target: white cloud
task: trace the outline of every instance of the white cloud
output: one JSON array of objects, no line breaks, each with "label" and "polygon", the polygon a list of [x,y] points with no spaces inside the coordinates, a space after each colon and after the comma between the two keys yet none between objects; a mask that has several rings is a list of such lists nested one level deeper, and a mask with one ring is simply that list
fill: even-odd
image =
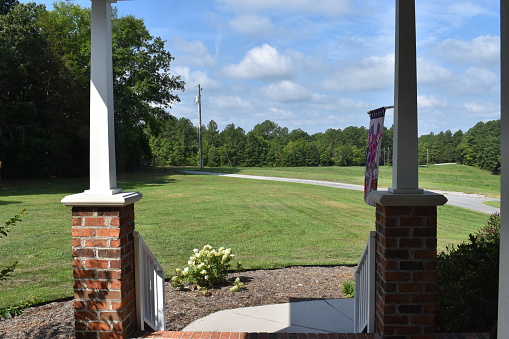
[{"label": "white cloud", "polygon": [[325,88],[329,90],[347,91],[370,90],[379,90],[386,89],[392,85],[394,81],[394,54],[389,54],[385,56],[372,56],[355,63],[348,65],[344,65],[340,67],[341,71],[336,73],[334,78],[325,80],[324,83]]},{"label": "white cloud", "polygon": [[268,17],[255,14],[244,14],[236,17],[229,22],[232,29],[245,35],[252,37],[258,38],[262,38],[267,37],[273,35],[277,28],[271,21]]},{"label": "white cloud", "polygon": [[175,67],[175,73],[181,76],[186,83],[186,88],[193,86],[197,86],[199,83],[202,87],[213,88],[219,88],[219,83],[214,80],[210,78],[202,71],[193,71],[188,67]]},{"label": "white cloud", "polygon": [[250,110],[252,107],[251,103],[247,102],[242,98],[238,96],[212,96],[209,101],[210,105],[215,109],[226,110]]},{"label": "white cloud", "polygon": [[275,11],[280,10],[288,12],[301,13],[309,14],[310,13],[319,14],[327,16],[337,16],[352,12],[352,1],[346,0],[294,0],[290,1],[286,0],[215,0],[219,3],[237,12],[270,11]]},{"label": "white cloud", "polygon": [[484,35],[476,38],[471,41],[467,41],[454,39],[447,39],[438,46],[437,50],[441,57],[460,64],[481,65],[488,67],[498,67],[500,55],[500,41],[499,37],[488,35]]},{"label": "white cloud", "polygon": [[443,108],[448,106],[448,105],[447,101],[446,101],[439,99],[432,95],[431,96],[423,95],[417,95],[418,103],[419,108]]},{"label": "white cloud", "polygon": [[293,72],[293,65],[291,60],[289,57],[279,53],[277,49],[267,44],[249,50],[239,64],[227,66],[224,70],[225,75],[232,78],[243,79],[263,79],[267,80],[274,79],[286,79],[291,77]]},{"label": "white cloud", "polygon": [[210,55],[206,46],[202,41],[187,41],[181,38],[175,38],[173,44],[172,49],[174,49],[174,55],[179,62],[184,62],[188,65],[199,66],[197,67],[212,66],[215,62],[215,58]]},{"label": "white cloud", "polygon": [[462,74],[457,79],[457,83],[456,88],[459,93],[469,94],[473,94],[484,93],[487,91],[497,91],[499,87],[499,78],[497,74],[488,70],[474,67],[470,67]]},{"label": "white cloud", "polygon": [[277,102],[296,102],[311,101],[320,97],[318,94],[311,93],[309,89],[307,89],[300,85],[292,81],[285,80],[275,84],[271,84],[262,88],[262,92],[270,99]]},{"label": "white cloud", "polygon": [[452,75],[452,73],[447,69],[435,63],[425,59],[418,58],[417,63],[417,72],[418,80],[419,84],[440,84],[449,81]]}]

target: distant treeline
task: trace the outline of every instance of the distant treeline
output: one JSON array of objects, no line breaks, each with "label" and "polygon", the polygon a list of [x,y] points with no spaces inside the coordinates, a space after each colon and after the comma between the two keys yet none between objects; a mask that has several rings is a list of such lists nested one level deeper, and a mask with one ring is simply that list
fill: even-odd
[{"label": "distant treeline", "polygon": [[[285,127],[280,127],[277,123],[267,120],[257,125],[247,133],[243,129],[232,124],[227,125],[222,132],[218,130],[217,122],[211,121],[202,128],[202,149],[204,166],[213,167],[236,166],[275,166],[290,167],[313,166],[365,166],[365,154],[368,131],[365,127],[348,127],[344,129],[329,129],[322,133],[309,134],[300,129],[290,131]],[[435,134],[422,135],[419,139],[419,165],[456,162],[485,169],[495,174],[500,172],[500,120],[485,122],[479,122],[465,133],[460,130],[454,133],[449,130]],[[158,165],[183,166],[196,166],[199,162],[199,152],[197,130],[189,119],[171,117],[159,135],[150,138],[150,147],[154,157],[153,162]],[[380,165],[392,165],[393,129],[384,128]]]}]

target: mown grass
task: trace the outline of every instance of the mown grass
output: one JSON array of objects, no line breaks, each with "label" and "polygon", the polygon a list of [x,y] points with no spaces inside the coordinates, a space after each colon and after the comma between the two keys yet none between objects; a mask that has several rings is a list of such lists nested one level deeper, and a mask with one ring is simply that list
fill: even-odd
[{"label": "mown grass", "polygon": [[[465,165],[453,164],[441,165],[419,166],[419,186],[424,189],[450,191],[456,191],[474,194],[482,194],[494,198],[500,198],[500,175],[493,175],[487,171]],[[363,185],[364,175],[364,167],[310,167],[288,168],[274,168],[270,167],[254,168],[237,167],[235,168],[206,168],[207,171],[253,175],[281,177],[304,179],[321,180]],[[386,166],[381,166],[379,173],[379,188],[384,189],[392,185],[392,167]],[[187,170],[201,170],[198,168],[190,168]]]},{"label": "mown grass", "polygon": [[[317,265],[356,264],[370,231],[374,229],[375,217],[374,208],[364,204],[361,192],[292,183],[246,180],[213,176],[188,175],[170,171],[131,174],[119,177],[121,188],[143,192],[144,198],[136,204],[136,226],[160,261],[169,277],[175,268],[185,264],[193,249],[207,244],[230,247],[247,268],[268,268],[292,265]],[[71,209],[60,204],[60,200],[67,195],[81,192],[89,186],[87,180],[54,180],[0,181],[0,221],[6,220],[25,208],[29,211],[24,220],[13,228],[8,237],[0,239],[0,268],[17,261],[18,267],[13,276],[0,285],[0,306],[10,305],[33,295],[40,295],[43,301],[72,296],[71,237]],[[451,206],[439,207],[439,248],[444,249],[447,244],[462,242],[486,222],[487,215]],[[362,168],[318,168],[314,169],[272,169],[272,174],[279,171],[283,176],[327,180],[334,176],[346,179],[338,181],[358,183],[357,173],[362,173]],[[263,169],[230,169],[245,174],[262,174]]]}]

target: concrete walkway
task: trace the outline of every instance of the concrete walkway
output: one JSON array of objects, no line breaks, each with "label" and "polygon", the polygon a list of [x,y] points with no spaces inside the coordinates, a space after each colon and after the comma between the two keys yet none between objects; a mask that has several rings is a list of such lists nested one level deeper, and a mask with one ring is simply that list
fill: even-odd
[{"label": "concrete walkway", "polygon": [[[488,198],[482,195],[476,194],[469,194],[461,192],[446,191],[433,190],[433,192],[445,195],[448,200],[447,204],[489,214],[500,212],[501,209],[486,205],[482,202],[491,201],[500,201],[500,199]],[[274,181],[299,183],[304,184],[309,184],[330,187],[351,190],[364,191],[364,186],[360,185],[314,180],[310,180],[287,178],[260,176],[235,174],[195,171],[181,171],[182,173],[204,175],[212,175],[236,178]]]},{"label": "concrete walkway", "polygon": [[353,323],[354,311],[354,299],[326,299],[320,300],[298,302],[232,309],[217,312],[193,322],[183,329],[183,331],[238,332],[299,333],[354,333]]}]

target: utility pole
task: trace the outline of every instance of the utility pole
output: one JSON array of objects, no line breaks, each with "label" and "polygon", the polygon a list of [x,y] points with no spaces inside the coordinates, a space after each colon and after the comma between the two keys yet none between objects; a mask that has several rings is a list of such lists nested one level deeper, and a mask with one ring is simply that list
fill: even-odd
[{"label": "utility pole", "polygon": [[198,84],[198,97],[199,119],[198,135],[199,147],[200,169],[201,168],[203,168],[203,159],[202,140],[202,130],[201,132],[202,125],[202,121],[201,102],[201,93],[202,89],[200,84]]}]

